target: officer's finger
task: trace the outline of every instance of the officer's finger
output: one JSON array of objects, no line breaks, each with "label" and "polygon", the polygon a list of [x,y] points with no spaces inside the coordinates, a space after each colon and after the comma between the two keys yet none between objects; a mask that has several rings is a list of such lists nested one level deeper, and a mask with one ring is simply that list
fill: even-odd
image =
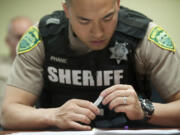
[{"label": "officer's finger", "polygon": [[87,116],[90,120],[94,120],[96,116],[93,112],[88,109],[80,107],[77,107],[77,109],[73,111],[76,113],[81,114]]},{"label": "officer's finger", "polygon": [[117,90],[126,90],[130,88],[132,86],[128,85],[118,84],[119,85],[114,85],[108,88],[101,92],[100,96],[105,97],[111,93]]},{"label": "officer's finger", "polygon": [[91,130],[91,127],[87,125],[83,125],[79,123],[73,121],[71,122],[71,126],[73,129],[80,130]]},{"label": "officer's finger", "polygon": [[90,124],[91,122],[91,121],[87,116],[80,114],[74,113],[76,114],[71,115],[73,116],[72,120],[78,122],[80,122],[86,124]]},{"label": "officer's finger", "polygon": [[120,97],[116,98],[110,102],[109,107],[110,111],[111,110],[114,108],[121,106],[125,106],[126,104],[126,106],[131,104],[132,103],[132,99],[129,97],[127,97],[123,96],[125,97]]},{"label": "officer's finger", "polygon": [[96,106],[91,102],[84,100],[79,100],[75,103],[78,105],[83,108],[89,109],[90,111],[97,115],[100,113],[100,112],[97,106]]},{"label": "officer's finger", "polygon": [[127,113],[129,109],[129,106],[131,105],[120,105],[116,107],[115,106],[114,111],[118,113],[122,112]]},{"label": "officer's finger", "polygon": [[[124,97],[129,97],[131,92],[127,90],[118,90],[120,91],[116,91],[111,93],[105,97],[102,103],[104,104],[104,105],[109,103],[113,101],[115,99],[119,97],[123,98]],[[123,102],[118,102],[121,103]]]}]

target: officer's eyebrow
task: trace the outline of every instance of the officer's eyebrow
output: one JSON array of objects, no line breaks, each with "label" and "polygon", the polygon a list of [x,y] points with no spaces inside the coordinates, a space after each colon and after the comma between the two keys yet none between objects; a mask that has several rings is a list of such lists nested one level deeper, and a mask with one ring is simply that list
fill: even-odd
[{"label": "officer's eyebrow", "polygon": [[[115,14],[115,9],[114,9],[110,11],[108,11],[110,12],[106,14],[102,19],[107,18]],[[93,19],[89,19],[81,16],[77,16],[77,19],[85,21],[91,21]]]},{"label": "officer's eyebrow", "polygon": [[84,18],[86,17],[77,16],[77,17],[79,20],[90,21],[92,19]]},{"label": "officer's eyebrow", "polygon": [[111,11],[106,15],[102,18],[107,18],[115,14],[115,9],[112,10],[114,11]]}]

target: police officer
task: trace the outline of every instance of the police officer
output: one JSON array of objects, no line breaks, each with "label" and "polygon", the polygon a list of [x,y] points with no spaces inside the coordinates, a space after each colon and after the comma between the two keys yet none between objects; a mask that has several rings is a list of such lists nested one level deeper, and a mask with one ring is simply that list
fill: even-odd
[{"label": "police officer", "polygon": [[[5,128],[16,129],[29,129],[53,127],[57,127],[63,129],[68,129],[87,130],[91,129],[91,124],[95,127],[104,127],[118,127],[122,126],[121,120],[130,125],[134,122],[141,121],[162,126],[179,126],[180,112],[178,106],[180,102],[180,72],[179,68],[180,64],[180,57],[171,39],[168,35],[162,28],[155,24],[150,19],[139,13],[123,7],[119,8],[120,0],[67,0],[63,5],[64,11],[57,11],[42,18],[38,26],[32,26],[29,30],[23,37],[18,46],[18,54],[16,58],[12,72],[8,81],[2,114],[2,124]],[[162,96],[169,102],[165,104],[155,103],[148,100],[150,96],[146,82],[150,78]],[[98,106],[93,103],[99,95],[103,102]],[[33,107],[40,96],[39,109]]]}]

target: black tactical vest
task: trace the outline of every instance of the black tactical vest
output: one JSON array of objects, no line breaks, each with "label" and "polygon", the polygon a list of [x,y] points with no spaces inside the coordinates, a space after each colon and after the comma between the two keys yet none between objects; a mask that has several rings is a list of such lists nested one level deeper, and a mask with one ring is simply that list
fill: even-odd
[{"label": "black tactical vest", "polygon": [[41,19],[39,26],[40,34],[43,40],[45,48],[44,76],[44,86],[43,91],[41,95],[40,106],[45,108],[62,106],[67,100],[74,98],[88,100],[94,102],[98,97],[101,91],[115,84],[128,84],[134,87],[138,94],[149,96],[148,92],[144,92],[144,87],[141,82],[138,78],[135,67],[133,54],[138,43],[143,39],[147,29],[148,25],[151,20],[141,14],[128,9],[121,6],[119,13],[117,27],[110,42],[108,46],[102,50],[98,51],[94,51],[84,54],[80,55],[73,51],[70,47],[68,37],[68,27],[69,23],[63,11],[56,11],[52,14],[48,15]]}]

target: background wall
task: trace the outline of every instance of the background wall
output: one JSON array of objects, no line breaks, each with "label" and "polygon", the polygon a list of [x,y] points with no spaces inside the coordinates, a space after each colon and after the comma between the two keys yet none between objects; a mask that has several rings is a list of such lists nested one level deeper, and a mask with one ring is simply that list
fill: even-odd
[{"label": "background wall", "polygon": [[[121,0],[121,4],[128,7],[142,12],[151,18],[158,24],[162,26],[167,31],[174,41],[176,46],[180,52],[180,34],[179,36],[180,28],[180,0]],[[54,10],[61,9],[61,4],[64,0],[0,0],[0,56],[4,55],[8,55],[8,50],[5,44],[4,40],[8,25],[8,23],[12,17],[19,15],[23,15],[28,16],[35,22],[38,22],[40,18],[46,14],[50,13]]]}]

